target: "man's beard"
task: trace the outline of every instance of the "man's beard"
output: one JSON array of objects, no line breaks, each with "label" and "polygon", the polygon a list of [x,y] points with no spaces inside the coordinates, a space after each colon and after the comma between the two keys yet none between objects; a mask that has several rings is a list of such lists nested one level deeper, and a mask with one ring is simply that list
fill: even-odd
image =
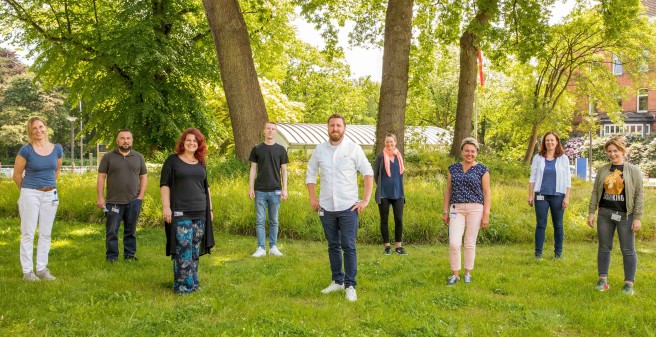
[{"label": "man's beard", "polygon": [[329,136],[331,141],[336,142],[340,141],[343,137],[344,133],[340,133],[336,132],[335,133],[331,133]]},{"label": "man's beard", "polygon": [[122,145],[118,147],[121,148],[119,149],[125,152],[126,151],[130,151],[131,149],[131,145]]}]

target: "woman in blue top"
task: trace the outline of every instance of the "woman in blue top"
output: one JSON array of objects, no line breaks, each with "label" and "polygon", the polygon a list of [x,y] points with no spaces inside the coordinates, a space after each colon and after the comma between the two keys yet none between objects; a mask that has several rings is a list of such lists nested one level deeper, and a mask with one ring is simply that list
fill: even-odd
[{"label": "woman in blue top", "polygon": [[551,216],[554,229],[554,250],[555,258],[561,258],[564,234],[563,220],[564,210],[568,207],[571,183],[571,175],[569,169],[569,160],[565,153],[559,138],[554,132],[547,132],[542,139],[539,153],[534,156],[531,167],[529,186],[528,204],[531,206],[535,205],[536,218],[535,243],[535,259],[541,259],[543,251],[548,212],[551,208]]},{"label": "woman in blue top", "polygon": [[474,266],[477,236],[480,228],[487,228],[489,224],[489,217],[491,205],[490,174],[486,166],[475,161],[479,147],[478,143],[475,138],[467,137],[461,142],[461,150],[462,162],[453,164],[448,168],[447,183],[444,194],[442,220],[449,229],[449,241],[450,245],[449,254],[451,269],[453,274],[448,278],[447,286],[454,286],[460,279],[459,274],[461,267],[461,250],[464,235],[464,264],[465,269],[464,282],[469,284],[472,280],[471,272]]},{"label": "woman in blue top", "polygon": [[404,162],[401,154],[396,147],[397,140],[394,134],[388,133],[385,137],[385,147],[382,152],[377,155],[374,164],[374,179],[377,183],[375,194],[376,201],[379,207],[380,219],[380,227],[385,247],[384,252],[385,256],[391,254],[391,248],[388,225],[389,213],[390,206],[392,206],[394,217],[395,229],[395,253],[402,255],[407,255],[406,250],[402,247],[403,211],[405,201],[403,184]]},{"label": "woman in blue top", "polygon": [[[20,190],[18,202],[21,226],[20,259],[25,280],[31,281],[48,280],[54,280],[47,267],[51,238],[51,233],[59,201],[56,186],[56,180],[59,175],[62,163],[63,151],[60,145],[50,143],[48,139],[48,131],[45,121],[39,117],[30,117],[27,123],[27,134],[29,143],[21,147],[15,161],[13,179]],[[38,223],[39,235],[36,259],[36,273],[34,273],[33,258],[34,237]]]}]

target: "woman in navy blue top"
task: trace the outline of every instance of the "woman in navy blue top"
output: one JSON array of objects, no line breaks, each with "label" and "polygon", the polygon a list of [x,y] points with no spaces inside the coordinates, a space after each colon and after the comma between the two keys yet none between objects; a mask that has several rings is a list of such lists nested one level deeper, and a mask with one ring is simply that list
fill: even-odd
[{"label": "woman in navy blue top", "polygon": [[489,224],[489,218],[491,202],[490,183],[490,175],[486,166],[475,161],[478,151],[478,143],[475,138],[468,137],[461,142],[461,154],[463,162],[452,164],[449,168],[444,196],[442,219],[445,225],[449,226],[450,258],[450,263],[453,275],[449,277],[447,285],[451,286],[456,284],[460,279],[459,274],[461,267],[461,250],[464,235],[464,259],[465,269],[464,282],[469,284],[472,280],[471,272],[474,266],[476,244],[479,228],[487,228]]},{"label": "woman in navy blue top", "polygon": [[383,253],[387,255],[391,254],[391,247],[388,228],[389,210],[391,205],[394,213],[395,231],[395,253],[402,255],[407,255],[406,250],[402,247],[403,211],[405,200],[403,182],[404,164],[402,156],[396,147],[397,141],[395,134],[387,133],[385,139],[385,147],[382,152],[377,155],[374,164],[374,179],[377,184],[375,194],[376,201],[379,207],[380,219],[380,227],[385,247]]},{"label": "woman in navy blue top", "polygon": [[[56,180],[59,175],[62,163],[63,149],[59,144],[51,144],[48,139],[48,129],[44,120],[39,117],[32,117],[28,120],[26,129],[29,143],[20,148],[15,161],[13,179],[20,190],[20,194],[18,202],[21,226],[20,258],[24,279],[29,281],[54,280],[47,267],[51,238],[51,233],[59,201],[56,186]],[[36,258],[36,273],[34,272],[33,259],[34,238],[38,224],[39,234]]]}]

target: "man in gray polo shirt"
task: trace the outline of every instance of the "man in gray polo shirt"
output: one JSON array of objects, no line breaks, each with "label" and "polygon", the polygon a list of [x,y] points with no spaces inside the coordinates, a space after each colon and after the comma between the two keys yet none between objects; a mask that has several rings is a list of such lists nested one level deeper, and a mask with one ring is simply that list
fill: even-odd
[{"label": "man in gray polo shirt", "polygon": [[[135,231],[147,183],[147,171],[144,158],[141,154],[132,149],[132,132],[126,129],[122,129],[118,133],[116,140],[118,147],[104,155],[98,167],[97,190],[97,206],[105,211],[106,217],[106,258],[108,262],[116,262],[118,258],[118,231],[121,221],[124,223],[124,236],[123,240],[124,250],[124,260],[136,260],[136,244]],[[106,179],[107,181],[107,194],[105,199],[103,195]]]}]

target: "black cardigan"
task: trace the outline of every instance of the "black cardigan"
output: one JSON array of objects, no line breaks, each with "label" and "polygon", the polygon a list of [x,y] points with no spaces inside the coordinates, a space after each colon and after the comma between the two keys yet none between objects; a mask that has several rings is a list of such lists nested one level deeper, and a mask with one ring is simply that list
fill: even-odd
[{"label": "black cardigan", "polygon": [[[204,180],[205,191],[207,201],[206,212],[206,216],[205,231],[201,242],[199,255],[211,254],[210,250],[214,247],[215,244],[211,218],[210,201],[209,186],[207,176]],[[168,157],[163,165],[162,170],[166,167],[170,167],[171,171],[168,181],[164,184],[160,180],[160,186],[168,186],[170,190],[170,199],[171,209],[173,210],[175,206],[175,166],[177,154],[173,154]],[[174,257],[176,249],[176,228],[170,223],[164,222],[164,226],[166,234],[166,256]]]}]

